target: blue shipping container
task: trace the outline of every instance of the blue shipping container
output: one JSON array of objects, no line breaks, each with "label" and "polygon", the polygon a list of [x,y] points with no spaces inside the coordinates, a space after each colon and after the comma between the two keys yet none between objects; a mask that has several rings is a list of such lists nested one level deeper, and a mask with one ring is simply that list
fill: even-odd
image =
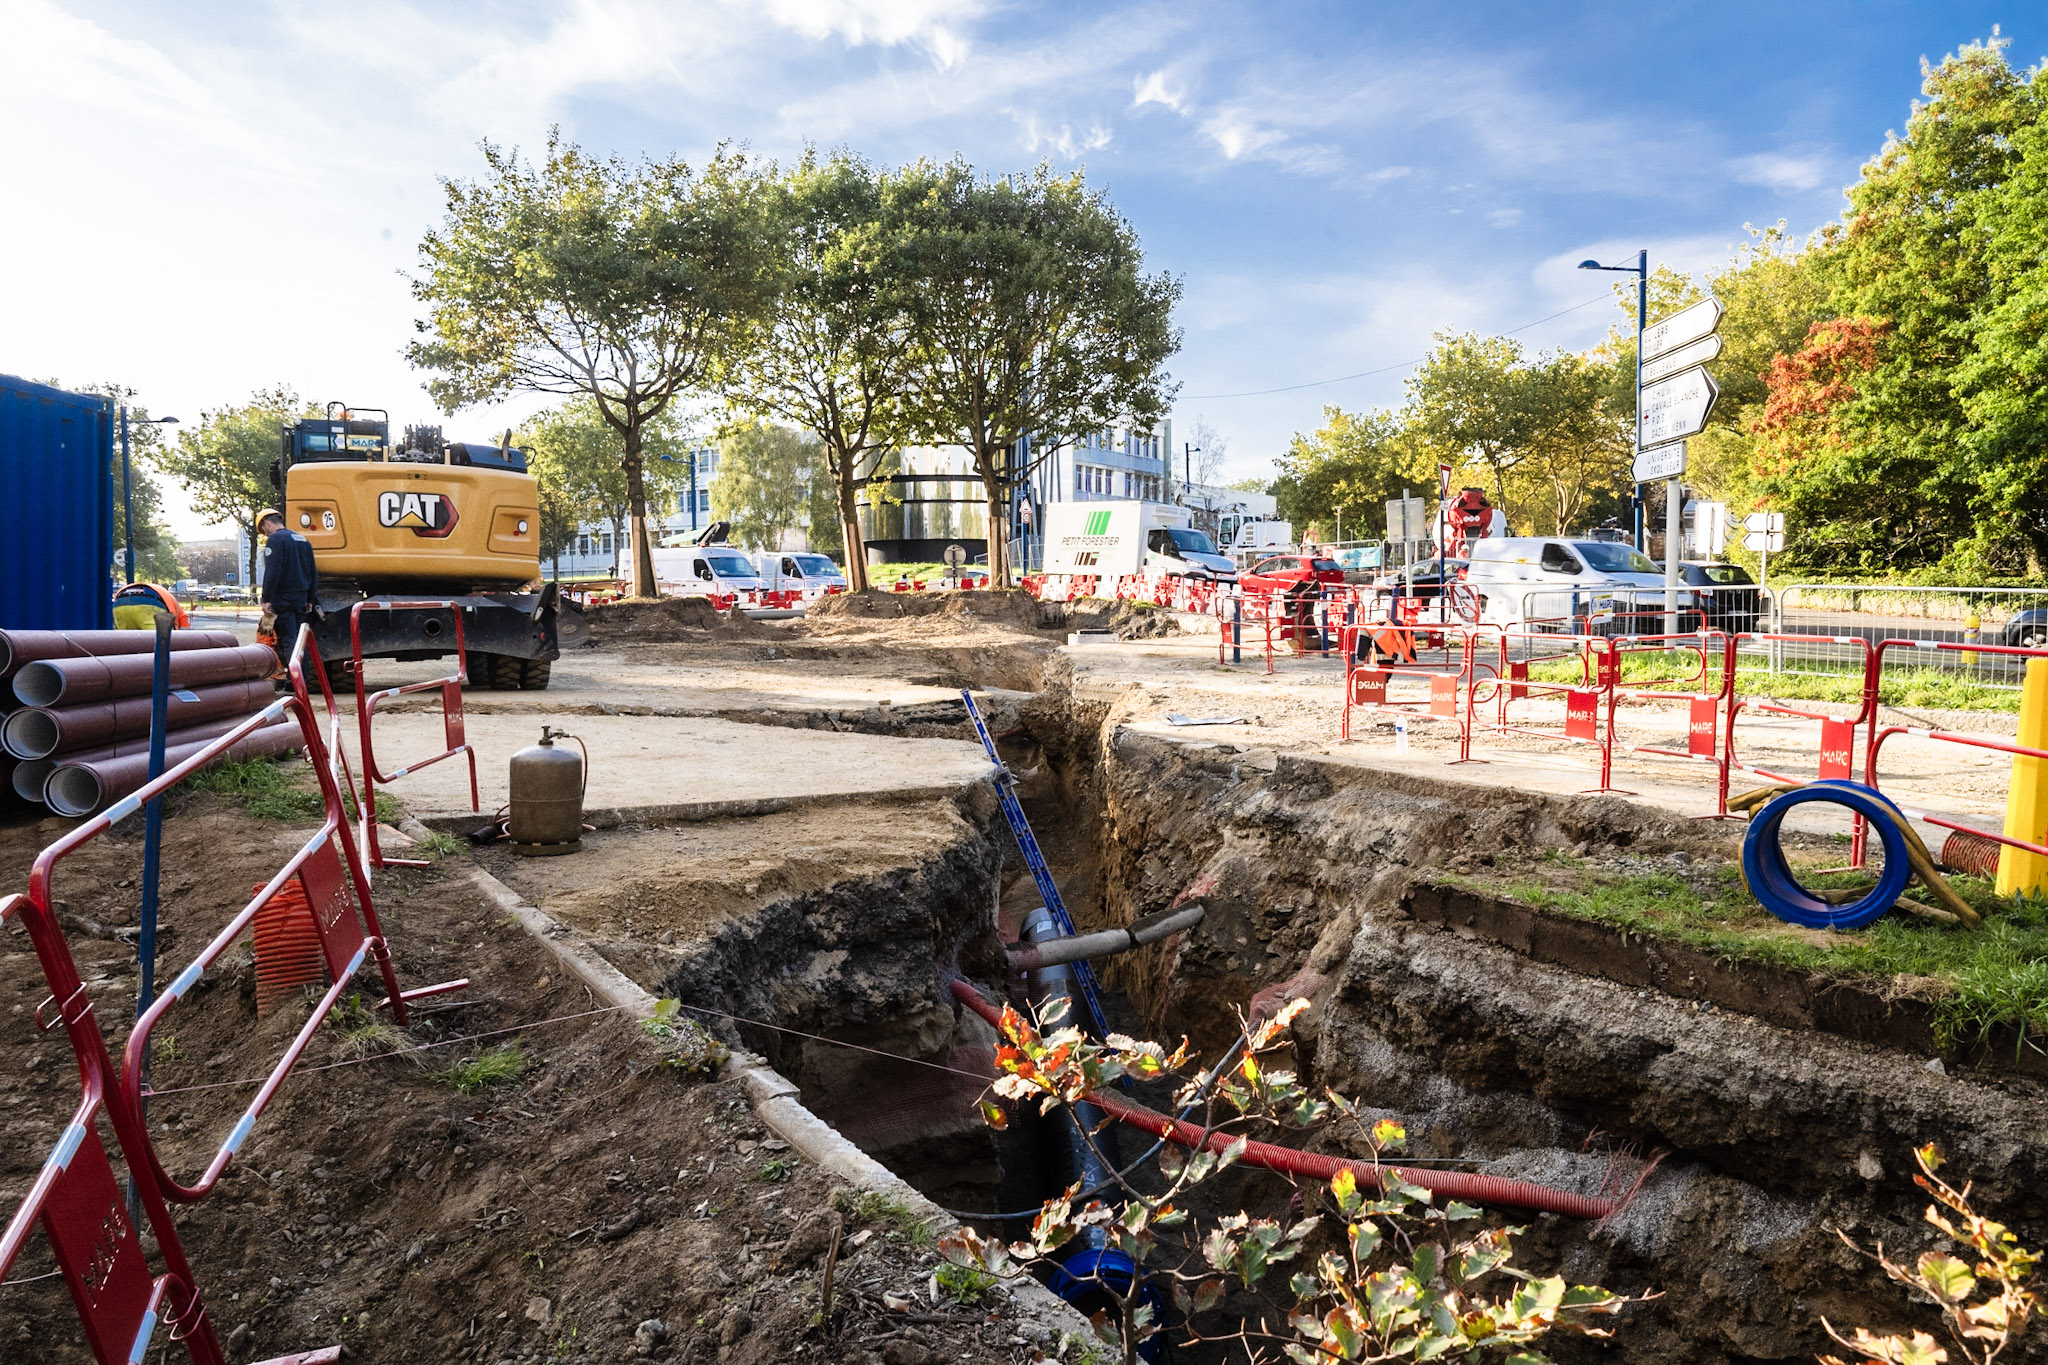
[{"label": "blue shipping container", "polygon": [[23,629],[103,629],[112,627],[113,421],[109,401],[0,374],[0,506],[8,509],[7,532],[0,539],[0,627]]}]

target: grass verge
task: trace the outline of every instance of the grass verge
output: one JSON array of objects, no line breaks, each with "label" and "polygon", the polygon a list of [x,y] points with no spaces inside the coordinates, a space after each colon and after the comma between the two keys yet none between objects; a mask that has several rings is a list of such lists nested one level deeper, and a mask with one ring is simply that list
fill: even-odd
[{"label": "grass verge", "polygon": [[463,1094],[475,1094],[492,1087],[517,1081],[528,1067],[519,1043],[511,1042],[491,1047],[473,1058],[461,1060],[434,1074],[436,1078]]},{"label": "grass verge", "polygon": [[[1975,710],[2017,713],[2020,696],[2019,689],[1988,687],[1955,670],[1923,667],[1914,669],[1888,668],[1880,685],[1880,700],[1886,705],[1905,708]],[[1843,671],[1771,671],[1738,663],[1738,692],[1787,700],[1805,700],[1856,704],[1861,700],[1863,681],[1861,667]],[[1629,653],[1622,658],[1622,682],[1630,686],[1655,688],[1675,672],[1683,674],[1694,657],[1679,655],[1682,662],[1675,667],[1666,655]],[[1555,660],[1531,665],[1532,681],[1575,683],[1584,675],[1576,660]],[[1720,670],[1714,669],[1703,686],[1697,681],[1669,684],[1672,691],[1717,690]]]},{"label": "grass verge", "polygon": [[[1612,925],[1625,931],[1679,941],[1728,961],[1754,961],[1830,974],[1850,974],[1924,982],[1933,998],[1937,1039],[1944,1047],[1980,1042],[2001,1025],[2018,1031],[2021,1047],[2040,1047],[2048,1034],[2048,900],[1999,898],[1986,878],[1952,876],[1949,883],[1986,918],[1977,931],[1891,912],[1865,930],[1831,933],[1804,930],[1777,920],[1750,895],[1738,866],[1730,864],[1693,878],[1656,873],[1627,876],[1581,873],[1569,889],[1535,876],[1484,887],[1540,909]],[[1836,889],[1868,885],[1868,875],[1809,873],[1801,878],[1811,890]],[[1581,865],[1560,855],[1548,860],[1567,869]]]}]

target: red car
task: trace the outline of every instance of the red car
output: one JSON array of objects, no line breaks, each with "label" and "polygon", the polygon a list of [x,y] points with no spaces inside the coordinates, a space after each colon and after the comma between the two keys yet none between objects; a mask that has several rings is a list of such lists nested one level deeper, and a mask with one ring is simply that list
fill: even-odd
[{"label": "red car", "polygon": [[1336,561],[1324,557],[1299,554],[1286,554],[1261,561],[1239,579],[1240,586],[1247,592],[1288,592],[1308,579],[1324,586],[1341,586],[1345,583],[1344,570]]}]

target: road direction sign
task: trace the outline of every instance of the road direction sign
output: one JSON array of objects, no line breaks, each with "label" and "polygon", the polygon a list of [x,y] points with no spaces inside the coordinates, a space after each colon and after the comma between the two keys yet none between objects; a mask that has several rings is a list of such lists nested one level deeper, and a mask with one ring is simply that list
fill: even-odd
[{"label": "road direction sign", "polygon": [[1756,512],[1746,515],[1744,522],[1745,530],[1752,532],[1784,534],[1786,527],[1785,513],[1780,512]]},{"label": "road direction sign", "polygon": [[1782,531],[1774,532],[1750,531],[1745,534],[1743,541],[1744,548],[1752,552],[1778,552],[1784,549],[1786,538]]},{"label": "road direction sign", "polygon": [[1707,418],[1718,396],[1718,388],[1703,367],[1695,366],[1655,383],[1642,386],[1637,449],[1642,450],[1695,435],[1704,429]]},{"label": "road direction sign", "polygon": [[1632,476],[1635,483],[1642,483],[1678,477],[1683,474],[1686,467],[1686,444],[1683,440],[1640,451],[1635,459]]},{"label": "road direction sign", "polygon": [[1723,348],[1723,339],[1717,334],[1712,334],[1675,348],[1645,363],[1641,380],[1646,384],[1667,377],[1693,365],[1701,364],[1718,356]]},{"label": "road direction sign", "polygon": [[1428,539],[1428,525],[1424,498],[1411,498],[1388,500],[1385,504],[1387,519],[1387,540],[1399,542],[1410,542]]},{"label": "road direction sign", "polygon": [[1724,309],[1717,299],[1709,298],[1648,326],[1643,333],[1642,356],[1645,362],[1715,332]]},{"label": "road direction sign", "polygon": [[966,553],[963,547],[957,544],[947,545],[944,554],[944,561],[949,567],[957,568],[963,565],[966,559]]}]

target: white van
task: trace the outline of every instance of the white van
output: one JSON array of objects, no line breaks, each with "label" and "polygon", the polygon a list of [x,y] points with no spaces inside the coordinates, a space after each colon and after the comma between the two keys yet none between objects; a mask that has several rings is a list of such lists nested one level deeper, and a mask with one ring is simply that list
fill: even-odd
[{"label": "white van", "polygon": [[[1513,629],[1613,635],[1663,633],[1664,569],[1630,545],[1593,540],[1534,537],[1500,537],[1472,541],[1466,550],[1470,561],[1464,579],[1476,599],[1481,622]],[[1680,589],[1676,602],[1681,632],[1699,628],[1695,594]]]},{"label": "white van", "polygon": [[717,599],[721,610],[737,605],[758,606],[763,585],[756,568],[737,548],[723,542],[705,546],[660,547],[650,552],[661,596],[704,596]]},{"label": "white van", "polygon": [[837,563],[825,555],[813,552],[761,551],[754,556],[757,573],[766,591],[775,593],[800,591],[802,601],[808,603],[832,592],[846,592],[848,584]]}]

